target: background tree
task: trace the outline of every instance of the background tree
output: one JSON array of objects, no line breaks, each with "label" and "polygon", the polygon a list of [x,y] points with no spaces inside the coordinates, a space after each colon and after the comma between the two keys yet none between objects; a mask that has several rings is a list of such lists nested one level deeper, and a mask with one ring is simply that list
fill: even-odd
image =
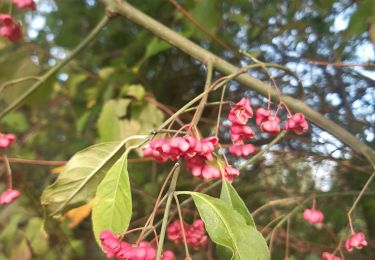
[{"label": "background tree", "polygon": [[[79,219],[89,214],[90,206],[70,215],[80,224],[69,228],[68,220],[47,223],[48,243],[43,242],[46,234],[40,231],[43,215],[38,201],[43,189],[61,172],[60,166],[76,152],[94,143],[121,140],[131,135],[146,132],[159,126],[165,118],[203,91],[207,70],[201,63],[159,39],[143,28],[122,17],[114,16],[93,42],[51,77],[17,109],[1,118],[1,132],[16,132],[19,139],[9,155],[14,175],[14,184],[24,192],[19,202],[0,211],[0,257],[33,256],[48,259],[58,259],[64,254],[67,259],[78,258],[102,259],[103,255],[93,239],[90,220]],[[374,147],[375,130],[374,59],[375,5],[372,0],[356,1],[205,1],[127,1],[138,9],[211,52],[240,67],[258,60],[283,65],[292,71],[300,80],[282,70],[274,68],[251,70],[250,74],[284,93],[304,102],[322,114],[340,125],[370,147]],[[272,259],[280,259],[287,255],[292,259],[319,259],[320,252],[333,250],[339,240],[347,235],[347,209],[374,169],[365,158],[319,127],[311,125],[309,132],[300,137],[289,133],[254,163],[242,170],[241,180],[233,183],[253,215],[259,228],[272,243]],[[15,44],[0,38],[0,84],[23,77],[39,76],[67,57],[91,30],[104,14],[106,1],[37,1],[37,12],[13,13],[25,23],[25,41]],[[133,195],[133,226],[153,209],[150,200],[156,198],[161,184],[170,167],[140,158],[135,153],[128,162]],[[366,249],[349,254],[347,259],[370,259],[374,258],[375,214],[374,184],[370,184],[367,194],[360,202],[353,215],[354,225],[365,232],[370,243]],[[268,224],[275,218],[281,219],[300,203],[299,196],[307,196],[314,190],[323,197],[318,197],[319,208],[326,214],[326,224],[319,230],[304,223],[300,210],[274,230],[276,223]],[[233,81],[228,84],[225,100],[237,102],[244,96],[248,97],[255,108],[265,106],[267,99],[244,85]],[[0,111],[5,109],[31,86],[32,80],[4,86],[0,95]],[[215,128],[218,106],[206,106],[199,125],[207,135]],[[228,126],[224,122],[230,107],[224,104],[220,137],[223,142],[230,143]],[[187,189],[196,186],[199,182],[182,173],[179,185]],[[267,144],[274,138],[262,133],[252,142],[260,148]],[[206,254],[215,256],[214,249],[207,252],[196,252],[192,259],[206,259]],[[192,111],[179,117],[182,122],[189,123],[194,115]],[[220,93],[209,95],[208,103],[220,100]],[[2,14],[8,12],[8,6],[3,0],[0,4]],[[240,49],[248,52],[252,58],[239,54]],[[16,158],[25,158],[38,161],[21,161]],[[223,75],[216,71],[214,80]],[[218,188],[210,193],[218,195]]]}]

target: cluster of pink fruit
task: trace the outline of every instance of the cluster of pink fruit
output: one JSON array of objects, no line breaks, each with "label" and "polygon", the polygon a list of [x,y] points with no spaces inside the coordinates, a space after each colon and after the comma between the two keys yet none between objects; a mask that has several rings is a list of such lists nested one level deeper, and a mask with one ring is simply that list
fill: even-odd
[{"label": "cluster of pink fruit", "polygon": [[[132,244],[122,241],[116,236],[108,230],[103,230],[100,235],[100,238],[102,249],[108,258],[116,257],[116,259],[121,260],[156,260],[156,250],[152,247],[150,243],[146,242],[141,242],[137,245]],[[163,252],[161,260],[175,260],[175,256],[173,252],[168,250]]]},{"label": "cluster of pink fruit", "polygon": [[[16,190],[12,189],[12,187],[9,187],[8,189],[3,192],[0,196],[0,205],[5,205],[10,203],[16,199],[20,196],[20,192]],[[10,148],[13,142],[15,142],[16,138],[17,137],[13,134],[6,134],[0,133],[0,151],[7,148]],[[8,177],[11,178],[11,176]]]},{"label": "cluster of pink fruit", "polygon": [[[1,25],[0,30],[0,36],[2,36],[7,38],[11,41],[16,41],[22,39],[22,36],[21,23],[15,20],[11,15],[7,14],[0,14],[0,21]],[[34,0],[12,0],[13,3],[16,4],[17,8],[22,9],[29,9],[34,11],[36,7]]]},{"label": "cluster of pink fruit", "polygon": [[[213,158],[213,154],[218,142],[218,137],[210,137],[200,140],[192,136],[187,135],[183,137],[174,137],[170,139],[154,139],[142,149],[144,156],[150,156],[159,162],[174,161],[183,158],[186,162],[186,166],[193,176],[208,180],[217,179],[223,175],[230,182],[241,173],[237,169],[227,164],[224,168],[223,172],[212,164]],[[247,157],[255,151],[255,147],[251,144],[244,143],[255,136],[255,134],[251,127],[247,125],[248,119],[253,117],[253,112],[248,98],[242,98],[230,111],[227,119],[231,121],[230,134],[233,145],[229,147],[229,152],[234,155],[238,156]],[[272,115],[270,111],[260,108],[257,112],[256,122],[260,127],[263,132],[274,134],[280,132],[280,120],[276,115]],[[308,125],[303,114],[299,113],[291,115],[285,125],[285,130],[292,130],[299,134],[301,134],[308,129]]]},{"label": "cluster of pink fruit", "polygon": [[[230,131],[230,137],[233,143],[233,145],[229,147],[229,152],[236,156],[246,157],[255,151],[255,147],[251,144],[245,144],[245,142],[251,139],[255,136],[255,133],[251,127],[247,125],[248,120],[253,117],[253,110],[250,105],[250,100],[246,98],[242,98],[230,111],[227,119],[231,122]],[[260,126],[260,131],[271,134],[277,134],[281,132],[280,119],[276,114],[272,114],[269,109],[259,108],[256,112],[256,124]],[[299,113],[293,114],[293,115],[289,113],[289,118],[284,126],[285,130],[291,130],[298,134],[301,134],[308,130],[308,124],[303,114]]]},{"label": "cluster of pink fruit", "polygon": [[[360,249],[361,249],[368,244],[366,240],[365,241],[365,236],[363,232],[355,233],[352,230],[352,235],[346,239],[345,243],[345,247],[349,253],[350,252],[355,248]],[[313,208],[311,209],[305,209],[303,215],[303,219],[309,223],[312,224],[319,224],[323,223],[324,219],[324,213],[319,210]],[[341,260],[341,258],[327,252],[323,252],[322,256],[322,260]]]},{"label": "cluster of pink fruit", "polygon": [[[196,250],[203,248],[207,245],[208,239],[205,232],[204,222],[199,219],[194,221],[191,225],[184,223],[184,231],[187,244],[191,246]],[[179,220],[176,220],[168,226],[167,231],[167,235],[168,239],[178,244],[184,241],[183,233],[181,224]]]},{"label": "cluster of pink fruit", "polygon": [[[155,139],[153,140],[143,148],[143,155],[152,157],[159,162],[165,162],[169,160],[175,161],[182,157],[186,162],[186,166],[193,176],[208,180],[217,179],[222,176],[219,168],[213,166],[208,163],[214,161],[213,154],[218,142],[218,137],[210,137],[200,140],[192,136],[185,136],[183,137],[174,137],[170,139]],[[239,171],[228,164],[224,170],[223,174],[230,182],[235,177],[239,175]]]}]

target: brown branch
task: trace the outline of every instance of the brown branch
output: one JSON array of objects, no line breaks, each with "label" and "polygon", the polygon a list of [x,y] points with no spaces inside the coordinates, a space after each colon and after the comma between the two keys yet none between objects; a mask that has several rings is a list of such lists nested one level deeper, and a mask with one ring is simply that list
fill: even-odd
[{"label": "brown branch", "polygon": [[[65,164],[67,162],[65,161],[58,161],[40,160],[34,160],[18,158],[8,158],[8,159],[10,163],[23,164],[33,165],[50,166],[60,166]],[[2,161],[6,161],[4,157],[0,157],[1,162]]]},{"label": "brown branch", "polygon": [[[21,164],[35,165],[46,166],[60,166],[64,165],[69,161],[60,161],[40,160],[36,160],[17,158],[8,158],[8,159],[10,163]],[[128,162],[131,163],[140,163],[148,161],[152,161],[155,160],[151,157],[145,157],[141,158],[132,158],[128,159]],[[0,160],[4,162],[5,160],[5,158],[4,157],[0,157]]]},{"label": "brown branch", "polygon": [[232,52],[237,55],[239,54],[237,50],[227,44],[219,39],[216,35],[212,33],[206,28],[202,25],[195,19],[193,15],[192,15],[177,2],[178,1],[173,0],[169,0],[170,3],[175,6],[176,9],[181,13],[193,24],[200,30],[204,33],[211,39],[219,45],[224,48]]},{"label": "brown branch", "polygon": [[[290,243],[290,248],[291,248],[297,252],[302,253],[315,253],[319,254],[326,249],[327,249],[327,246],[322,247],[320,246],[314,245],[308,241],[303,240],[291,235],[289,235]],[[278,245],[283,245],[287,236],[287,234],[286,230],[281,229],[280,227],[276,232],[274,243]],[[265,231],[263,235],[265,235],[271,232],[272,232],[272,228],[265,228],[264,231]],[[262,229],[261,225],[256,227],[261,229]],[[329,249],[334,249],[334,245]]]},{"label": "brown branch", "polygon": [[375,67],[375,63],[366,63],[362,64],[350,63],[345,63],[333,62],[314,60],[308,60],[307,64],[311,64],[325,66],[343,67]]},{"label": "brown branch", "polygon": [[[170,116],[174,114],[174,112],[168,107],[162,103],[157,101],[156,99],[150,96],[145,96],[145,100],[150,102],[154,104],[160,109]],[[178,117],[176,117],[176,122],[182,126],[186,124]]]}]

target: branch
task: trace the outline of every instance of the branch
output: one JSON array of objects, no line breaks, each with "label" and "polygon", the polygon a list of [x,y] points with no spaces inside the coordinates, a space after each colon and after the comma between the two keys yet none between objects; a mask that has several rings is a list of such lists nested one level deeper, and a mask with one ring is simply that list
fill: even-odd
[{"label": "branch", "polygon": [[[204,49],[158,22],[127,3],[117,0],[102,0],[111,11],[116,12],[126,17],[133,22],[145,28],[155,35],[200,61],[206,63],[211,59],[215,69],[225,74],[231,74],[239,71],[240,69],[208,51]],[[366,157],[371,164],[375,166],[375,151],[365,144],[356,138],[349,132],[334,122],[326,118],[307,105],[302,101],[282,94],[281,100],[289,106],[293,111],[303,113],[308,119],[319,127],[330,133],[357,152]],[[278,94],[276,90],[268,87],[268,85],[247,74],[238,77],[234,80],[254,90],[264,96],[268,96],[268,92],[270,92],[272,100],[278,101]]]},{"label": "branch", "polygon": [[106,14],[99,22],[95,27],[86,37],[71,53],[66,59],[60,62],[60,63],[53,67],[40,77],[38,77],[39,81],[35,82],[32,86],[2,111],[0,113],[0,119],[7,115],[7,114],[15,109],[28,97],[38,89],[46,83],[46,81],[56,74],[55,73],[63,67],[70,61],[83,49],[90,43],[91,43],[96,36],[107,23],[109,20],[109,18]]},{"label": "branch", "polygon": [[354,63],[347,63],[333,62],[314,60],[308,60],[307,64],[311,64],[325,66],[343,67],[375,67],[375,63],[366,63],[362,64]]},{"label": "branch", "polygon": [[168,192],[168,195],[164,214],[162,222],[162,224],[157,251],[157,255],[155,259],[160,260],[161,258],[163,247],[164,240],[166,232],[171,204],[174,194],[176,188],[177,180],[179,175],[180,169],[180,165],[181,159],[180,162],[176,163],[176,168],[173,174],[172,178]]},{"label": "branch", "polygon": [[182,14],[192,23],[212,40],[222,47],[232,52],[233,54],[238,55],[238,51],[231,46],[222,41],[212,33],[199,22],[195,19],[193,15],[190,13],[184,8],[175,0],[169,0],[170,3]]}]

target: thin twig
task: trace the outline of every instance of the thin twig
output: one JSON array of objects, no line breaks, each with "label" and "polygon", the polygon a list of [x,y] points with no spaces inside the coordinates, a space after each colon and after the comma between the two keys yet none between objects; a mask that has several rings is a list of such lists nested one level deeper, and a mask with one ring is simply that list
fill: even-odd
[{"label": "thin twig", "polygon": [[33,80],[37,81],[40,80],[40,77],[34,76],[28,76],[26,77],[18,78],[14,80],[8,81],[4,83],[0,86],[0,92],[1,92],[6,88],[10,86],[15,85],[24,81]]},{"label": "thin twig", "polygon": [[219,130],[221,114],[223,101],[227,85],[224,85],[223,89],[222,90],[220,102],[219,109],[217,117],[217,120],[215,132],[215,136],[218,136],[219,134]]},{"label": "thin twig", "polygon": [[185,252],[185,259],[191,259],[191,258],[188,247],[186,239],[185,227],[182,215],[179,201],[177,196],[175,192],[174,194],[174,198],[176,202],[176,205],[180,221],[181,228],[183,237]]},{"label": "thin twig", "polygon": [[361,64],[355,63],[347,63],[333,62],[314,60],[308,60],[308,62],[306,63],[310,64],[326,66],[343,67],[375,67],[375,63],[365,63]]},{"label": "thin twig", "polygon": [[[67,161],[58,161],[40,160],[34,160],[19,158],[14,158],[10,157],[8,158],[9,162],[19,164],[37,165],[48,166],[61,166],[67,163]],[[5,161],[5,158],[1,156],[0,159],[0,160]]]},{"label": "thin twig", "polygon": [[[194,115],[189,128],[189,130],[191,126],[197,127],[199,121],[202,115],[203,111],[205,107],[205,103],[207,102],[208,94],[209,92],[208,91],[210,88],[212,79],[213,69],[212,61],[210,60],[208,60],[207,65],[207,74],[204,89],[205,95],[202,97],[200,102]],[[189,132],[189,131],[190,130],[186,131]]]},{"label": "thin twig", "polygon": [[292,219],[288,218],[287,223],[286,238],[285,247],[286,247],[285,251],[285,255],[284,260],[289,260],[289,242],[290,228],[290,224],[291,220]]},{"label": "thin twig", "polygon": [[7,157],[4,153],[1,157],[3,158],[3,161],[5,165],[6,171],[6,175],[8,187],[8,189],[12,189],[12,171]]},{"label": "thin twig", "polygon": [[241,164],[238,169],[241,170],[245,168],[248,165],[252,164],[257,160],[267,151],[275,144],[280,140],[286,135],[286,131],[285,130],[281,132],[276,137],[276,138],[269,143],[265,148],[261,150],[255,155],[253,157],[246,161]]},{"label": "thin twig", "polygon": [[177,167],[173,174],[172,178],[168,192],[168,195],[164,214],[162,222],[162,225],[160,233],[159,242],[157,249],[157,253],[156,260],[160,260],[162,255],[164,240],[167,226],[168,222],[169,213],[172,201],[176,188],[177,180],[179,175],[180,169],[180,163],[181,162],[177,163]]},{"label": "thin twig", "polygon": [[0,112],[0,119],[12,111],[19,105],[28,97],[43,85],[49,79],[54,76],[57,71],[58,71],[74,58],[76,57],[78,53],[86,47],[90,43],[91,43],[101,30],[109,21],[109,18],[106,14],[98,23],[95,27],[77,47],[72,51],[68,57],[49,70],[43,75],[39,78],[40,80],[35,83],[17,98],[8,106]]},{"label": "thin twig", "polygon": [[364,193],[367,189],[371,182],[375,176],[375,171],[374,171],[371,176],[370,176],[357,197],[352,206],[349,210],[347,214],[349,222],[349,225],[352,233],[354,234],[354,228],[353,228],[351,216],[353,211],[356,207],[358,203],[362,197]]},{"label": "thin twig", "polygon": [[147,227],[151,225],[152,227],[153,223],[156,213],[157,210],[161,204],[167,197],[166,195],[162,200],[161,197],[165,189],[167,183],[170,178],[174,173],[178,167],[180,167],[178,163],[176,163],[171,170],[165,179],[159,193],[152,212],[145,225],[138,239],[137,244],[143,239],[146,230],[146,226]]},{"label": "thin twig", "polygon": [[176,1],[174,0],[169,0],[170,3],[174,5],[176,9],[180,12],[192,23],[200,30],[204,33],[215,42],[219,44],[222,47],[232,52],[233,54],[238,55],[238,52],[232,47],[220,40],[217,36],[212,33],[205,27],[195,19],[193,15],[192,15]]}]

